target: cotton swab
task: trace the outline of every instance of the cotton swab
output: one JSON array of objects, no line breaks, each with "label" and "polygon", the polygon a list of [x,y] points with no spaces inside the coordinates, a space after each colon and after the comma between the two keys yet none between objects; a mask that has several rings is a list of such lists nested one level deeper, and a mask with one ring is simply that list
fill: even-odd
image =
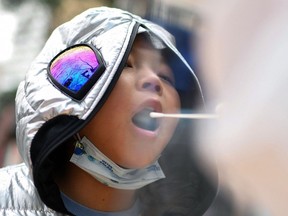
[{"label": "cotton swab", "polygon": [[155,112],[151,112],[150,115],[151,118],[177,118],[194,119],[215,119],[219,117],[217,114],[184,114],[180,113],[174,114],[167,114]]}]

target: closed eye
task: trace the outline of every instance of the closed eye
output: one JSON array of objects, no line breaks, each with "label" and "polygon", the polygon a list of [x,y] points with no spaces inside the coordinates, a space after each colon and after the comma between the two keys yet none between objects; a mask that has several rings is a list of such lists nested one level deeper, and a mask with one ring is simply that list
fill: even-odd
[{"label": "closed eye", "polygon": [[158,74],[159,77],[163,80],[164,80],[165,83],[167,83],[172,86],[175,87],[175,82],[174,78],[170,77],[169,75],[163,74]]},{"label": "closed eye", "polygon": [[131,56],[130,54],[125,65],[125,68],[132,68],[133,66],[133,58]]},{"label": "closed eye", "polygon": [[132,68],[132,63],[131,65],[128,61],[127,63],[126,61],[125,68]]}]

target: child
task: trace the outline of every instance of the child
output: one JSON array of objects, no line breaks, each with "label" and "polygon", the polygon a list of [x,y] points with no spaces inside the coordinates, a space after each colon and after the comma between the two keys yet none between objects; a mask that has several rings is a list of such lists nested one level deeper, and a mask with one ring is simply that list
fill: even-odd
[{"label": "child", "polygon": [[17,142],[25,164],[7,168],[1,171],[1,192],[0,213],[26,215],[118,215],[202,215],[208,207],[215,193],[214,189],[197,168],[197,164],[192,161],[190,150],[191,129],[187,123],[172,119],[153,119],[148,116],[150,112],[176,113],[185,110],[203,109],[203,100],[200,87],[196,77],[174,45],[172,36],[159,26],[122,10],[103,7],[89,9],[56,29],[52,34],[42,51],[33,63],[25,79],[19,86],[16,98]]}]

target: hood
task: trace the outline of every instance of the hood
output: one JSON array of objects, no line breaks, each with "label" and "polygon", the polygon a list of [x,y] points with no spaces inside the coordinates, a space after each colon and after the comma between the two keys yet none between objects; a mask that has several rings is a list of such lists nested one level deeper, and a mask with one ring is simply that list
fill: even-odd
[{"label": "hood", "polygon": [[[200,86],[197,78],[187,63],[178,51],[175,46],[173,37],[165,30],[159,26],[137,16],[121,10],[111,8],[101,7],[90,9],[82,13],[71,20],[55,29],[47,41],[43,49],[31,65],[24,80],[19,85],[16,98],[16,124],[17,122],[16,134],[19,150],[25,162],[32,172],[35,184],[42,199],[46,196],[47,189],[45,185],[49,184],[49,174],[43,176],[41,170],[45,167],[46,171],[49,155],[57,148],[86,125],[89,120],[95,115],[108,97],[125,65],[127,59],[134,39],[137,33],[147,32],[155,42],[155,45],[160,43],[165,46],[171,55],[175,57],[174,66],[178,68],[174,71],[176,79],[176,87],[181,97],[189,96],[198,100],[197,106],[203,106],[203,100]],[[70,46],[83,43],[91,45],[101,53],[106,69],[97,81],[82,100],[75,100],[65,94],[52,84],[48,76],[47,67],[52,59],[60,52]],[[188,103],[187,108],[193,108]]]}]

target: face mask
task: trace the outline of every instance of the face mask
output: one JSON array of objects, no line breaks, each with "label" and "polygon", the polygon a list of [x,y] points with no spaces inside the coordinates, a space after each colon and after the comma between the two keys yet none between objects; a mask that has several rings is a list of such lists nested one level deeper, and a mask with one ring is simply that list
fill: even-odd
[{"label": "face mask", "polygon": [[126,169],[119,166],[112,161],[108,158],[102,153],[84,136],[81,141],[77,141],[74,153],[71,158],[70,161],[91,175],[96,179],[106,185],[114,188],[121,189],[132,189],[130,190],[138,189],[146,185],[156,181],[160,179],[165,178],[165,176],[157,160],[153,165],[151,165],[145,168],[141,169]]}]

